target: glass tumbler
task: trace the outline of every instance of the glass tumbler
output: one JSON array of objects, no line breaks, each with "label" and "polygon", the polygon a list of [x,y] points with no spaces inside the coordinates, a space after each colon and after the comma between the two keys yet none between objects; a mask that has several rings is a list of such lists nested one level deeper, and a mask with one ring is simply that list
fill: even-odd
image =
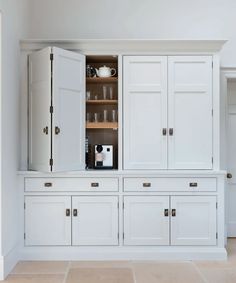
[{"label": "glass tumbler", "polygon": [[108,122],[108,112],[109,111],[105,110],[103,112],[103,122]]},{"label": "glass tumbler", "polygon": [[113,100],[113,88],[111,85],[109,88],[109,96],[110,100]]},{"label": "glass tumbler", "polygon": [[99,113],[94,113],[94,122],[97,123],[99,122]]},{"label": "glass tumbler", "polygon": [[103,86],[103,100],[107,100],[107,87],[105,86]]},{"label": "glass tumbler", "polygon": [[112,110],[112,122],[117,122],[117,110]]}]

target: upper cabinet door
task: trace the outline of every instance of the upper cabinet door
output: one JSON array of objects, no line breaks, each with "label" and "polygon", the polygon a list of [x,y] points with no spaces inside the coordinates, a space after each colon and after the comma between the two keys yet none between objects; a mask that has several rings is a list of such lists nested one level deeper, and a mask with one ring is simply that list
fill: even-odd
[{"label": "upper cabinet door", "polygon": [[53,59],[52,74],[53,78],[52,93],[53,117],[52,122],[52,152],[53,164],[52,171],[59,171],[80,170],[85,168],[85,86],[85,56],[80,54],[53,47]]},{"label": "upper cabinet door", "polygon": [[39,51],[33,53],[29,55],[29,169],[33,170],[44,171],[50,171],[50,166],[49,161],[51,154],[51,117],[49,109],[51,104],[51,64],[50,60],[51,48],[49,47]]},{"label": "upper cabinet door", "polygon": [[212,85],[212,56],[170,56],[168,59],[168,123],[169,130],[168,149],[168,164],[169,169],[212,169]]},{"label": "upper cabinet door", "polygon": [[163,169],[167,168],[167,136],[165,130],[167,127],[167,56],[124,56],[124,69],[123,73],[124,91],[123,99],[124,115],[124,169]]}]

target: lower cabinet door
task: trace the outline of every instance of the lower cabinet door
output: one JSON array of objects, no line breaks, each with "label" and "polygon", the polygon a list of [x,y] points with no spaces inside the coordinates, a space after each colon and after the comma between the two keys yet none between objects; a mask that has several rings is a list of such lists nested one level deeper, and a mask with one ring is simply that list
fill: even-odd
[{"label": "lower cabinet door", "polygon": [[124,245],[169,245],[169,196],[125,196],[124,199]]},{"label": "lower cabinet door", "polygon": [[71,245],[71,197],[63,196],[25,196],[25,246],[64,246]]},{"label": "lower cabinet door", "polygon": [[171,212],[172,216],[171,221],[171,245],[216,245],[216,196],[176,196],[171,198]]},{"label": "lower cabinet door", "polygon": [[72,245],[118,245],[118,198],[113,196],[80,196],[76,197],[72,197]]}]

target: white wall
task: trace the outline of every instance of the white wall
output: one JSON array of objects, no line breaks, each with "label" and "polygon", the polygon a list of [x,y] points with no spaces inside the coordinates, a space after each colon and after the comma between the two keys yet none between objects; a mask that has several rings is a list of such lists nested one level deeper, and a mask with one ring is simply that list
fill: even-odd
[{"label": "white wall", "polygon": [[31,27],[30,38],[51,38],[55,39],[68,38],[72,39],[85,38],[150,38],[181,39],[185,38],[204,39],[212,39],[217,38],[230,40],[225,47],[222,53],[222,66],[236,66],[236,37],[235,26],[236,4],[236,0],[131,0],[31,0]]},{"label": "white wall", "polygon": [[1,252],[0,277],[9,270],[14,263],[15,253],[13,251],[17,244],[19,238],[18,231],[18,209],[19,205],[18,198],[17,169],[18,171],[19,121],[19,62],[20,60],[19,39],[27,36],[27,32],[28,24],[27,20],[28,14],[28,0],[0,0],[0,9],[2,13],[2,83],[1,106],[1,141],[2,145],[1,150],[1,205]]}]

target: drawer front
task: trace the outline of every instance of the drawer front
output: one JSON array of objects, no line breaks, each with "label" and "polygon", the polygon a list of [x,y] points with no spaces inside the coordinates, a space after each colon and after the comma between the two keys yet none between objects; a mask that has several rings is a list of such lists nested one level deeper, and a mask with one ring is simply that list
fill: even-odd
[{"label": "drawer front", "polygon": [[118,192],[118,178],[25,178],[25,191],[28,192],[65,192],[77,192],[75,191],[84,192]]},{"label": "drawer front", "polygon": [[171,191],[180,192],[182,191],[187,192],[191,192],[195,191],[200,192],[213,192],[217,190],[217,185],[216,178],[212,177],[208,178],[124,178],[124,192],[152,192]]}]

